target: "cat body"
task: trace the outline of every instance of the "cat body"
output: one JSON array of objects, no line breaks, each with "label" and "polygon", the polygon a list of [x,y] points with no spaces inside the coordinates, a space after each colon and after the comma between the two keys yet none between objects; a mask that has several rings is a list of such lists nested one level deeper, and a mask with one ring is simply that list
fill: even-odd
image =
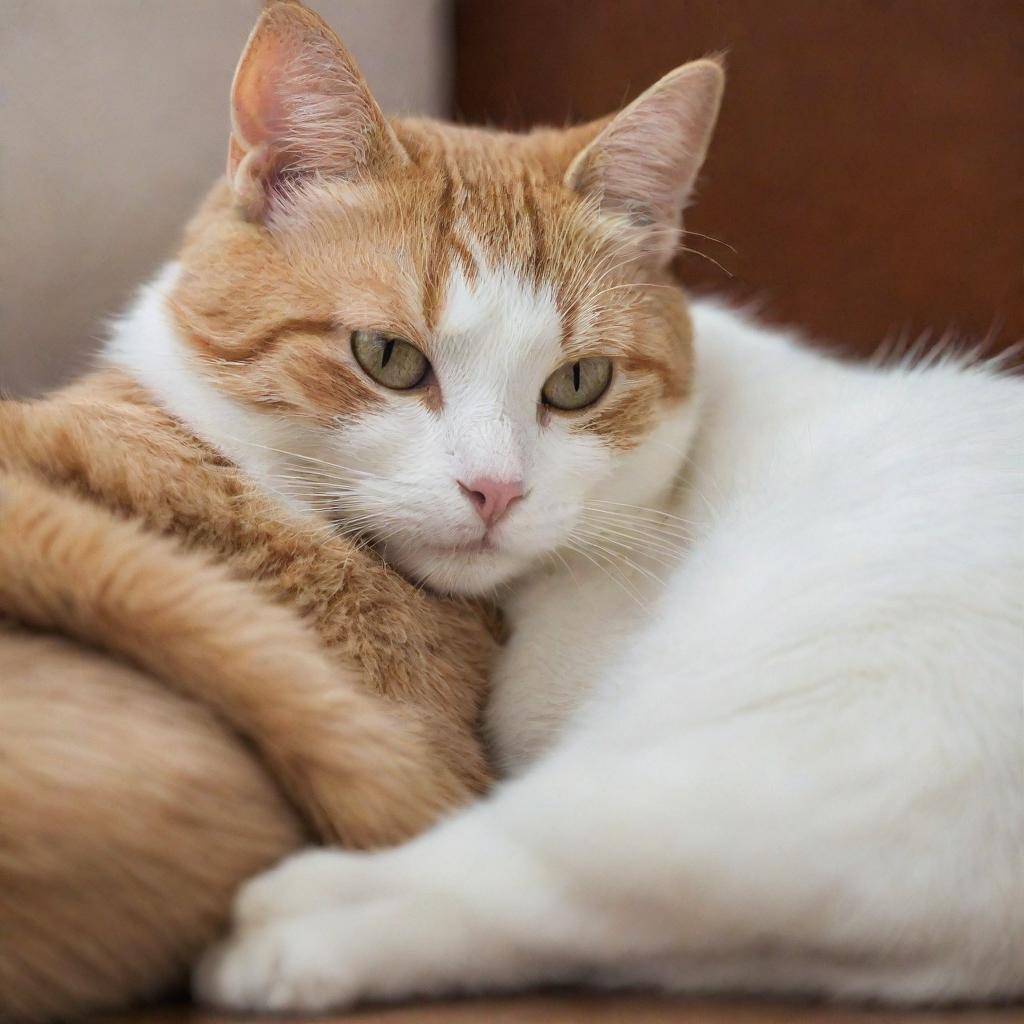
[{"label": "cat body", "polygon": [[711,304],[694,307],[701,422],[686,459],[651,451],[663,472],[662,498],[640,513],[623,493],[602,550],[624,544],[635,570],[591,548],[526,577],[505,604],[512,636],[496,670],[487,723],[500,765],[512,776],[491,797],[402,848],[367,858],[330,853],[303,854],[246,886],[236,908],[241,934],[207,961],[199,984],[229,1005],[315,1009],[354,1000],[558,982],[655,987],[669,990],[798,993],[904,1002],[1004,998],[1024,993],[1024,751],[1021,710],[1024,663],[1024,516],[1021,382],[950,362],[924,368],[874,369],[838,364]]},{"label": "cat body", "polygon": [[108,354],[208,445],[240,462],[259,485],[286,495],[295,514],[367,536],[399,570],[433,590],[502,596],[512,627],[489,702],[488,733],[508,777],[490,796],[393,851],[302,854],[242,889],[234,933],[200,966],[196,989],[207,1000],[237,1008],[314,1011],[367,999],[573,981],[692,990],[780,991],[901,1000],[992,998],[1024,993],[1024,765],[1020,718],[1024,387],[988,369],[949,363],[884,371],[835,363],[709,304],[691,309],[668,268],[721,100],[723,73],[715,60],[696,61],[668,74],[614,117],[573,129],[516,135],[383,117],[350,56],[328,27],[296,0],[271,0],[258,21],[234,78],[227,181],[192,222],[179,257],[120,327]]},{"label": "cat body", "polygon": [[[603,566],[578,558],[567,571],[539,573],[520,587],[508,607],[513,640],[499,666],[488,721],[497,749],[538,816],[515,820],[497,796],[485,831],[513,837],[583,903],[613,938],[592,963],[600,979],[686,990],[738,989],[900,1000],[968,999],[1019,995],[1024,984],[1024,753],[1021,712],[1024,671],[1024,448],[1022,383],[956,364],[882,370],[841,365],[715,306],[696,304],[694,318],[702,423],[662,506],[670,530],[687,532],[674,563],[664,564],[665,527],[639,515],[605,542],[631,544],[639,567],[664,575],[665,586],[632,572],[632,594]],[[636,964],[629,952],[648,944],[659,956]],[[663,541],[646,562],[643,547],[656,537]]]}]

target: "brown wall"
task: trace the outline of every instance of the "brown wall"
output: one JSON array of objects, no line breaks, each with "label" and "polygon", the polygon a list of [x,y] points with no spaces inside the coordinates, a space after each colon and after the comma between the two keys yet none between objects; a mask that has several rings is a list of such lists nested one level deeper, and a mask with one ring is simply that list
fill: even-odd
[{"label": "brown wall", "polygon": [[695,255],[683,255],[679,268],[687,284],[763,301],[764,312],[867,354],[893,333],[953,327],[978,337],[995,330],[1002,345],[1024,338],[1024,2],[1018,0],[482,0],[460,0],[456,20],[456,109],[463,119],[515,126],[593,117],[614,109],[676,64],[712,51],[728,49],[729,85],[719,130],[688,227],[732,246],[694,236],[688,240],[734,275]]}]

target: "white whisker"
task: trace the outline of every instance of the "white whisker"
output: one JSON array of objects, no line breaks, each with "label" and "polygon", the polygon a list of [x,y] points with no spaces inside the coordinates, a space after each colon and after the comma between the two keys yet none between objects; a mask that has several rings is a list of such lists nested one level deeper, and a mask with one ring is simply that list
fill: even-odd
[{"label": "white whisker", "polygon": [[629,503],[612,501],[600,499],[592,499],[587,503],[591,508],[595,505],[606,505],[631,509],[657,517],[663,517],[689,526],[696,525],[691,521],[659,509],[642,506]]}]

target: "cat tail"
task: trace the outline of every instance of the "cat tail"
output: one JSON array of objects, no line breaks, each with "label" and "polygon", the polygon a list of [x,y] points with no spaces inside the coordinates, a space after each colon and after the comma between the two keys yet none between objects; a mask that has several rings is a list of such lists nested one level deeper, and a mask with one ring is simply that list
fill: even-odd
[{"label": "cat tail", "polygon": [[399,842],[425,828],[441,813],[475,796],[430,747],[412,711],[360,688],[358,669],[330,657],[296,615],[208,560],[84,500],[17,473],[0,471],[0,615],[33,628],[65,634],[129,660],[184,696],[208,706],[255,747],[286,794],[321,838],[361,849]]}]

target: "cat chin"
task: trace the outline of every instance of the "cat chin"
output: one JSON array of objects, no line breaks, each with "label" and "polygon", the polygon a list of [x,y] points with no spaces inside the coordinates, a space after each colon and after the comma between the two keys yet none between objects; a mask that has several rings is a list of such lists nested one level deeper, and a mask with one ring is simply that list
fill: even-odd
[{"label": "cat chin", "polygon": [[520,575],[526,567],[522,559],[510,553],[498,550],[465,552],[453,551],[449,553],[410,550],[401,552],[388,550],[388,558],[395,566],[420,583],[439,593],[470,597],[490,594],[497,587]]}]

